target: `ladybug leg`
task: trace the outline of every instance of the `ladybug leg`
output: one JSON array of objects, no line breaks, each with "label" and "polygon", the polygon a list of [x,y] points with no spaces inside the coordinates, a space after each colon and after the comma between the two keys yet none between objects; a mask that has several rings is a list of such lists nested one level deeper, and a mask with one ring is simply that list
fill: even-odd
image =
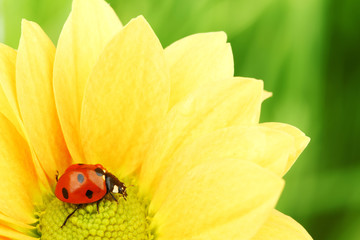
[{"label": "ladybug leg", "polygon": [[55,176],[56,182],[58,182],[59,172],[57,170]]},{"label": "ladybug leg", "polygon": [[82,204],[78,204],[74,211],[69,214],[65,220],[61,227],[62,229],[64,227],[68,219],[81,207],[82,207]]},{"label": "ladybug leg", "polygon": [[127,200],[127,195],[128,197],[126,190],[122,195],[125,200]]},{"label": "ladybug leg", "polygon": [[100,199],[100,200],[96,202],[97,206],[97,212],[99,215],[99,204],[102,199]]},{"label": "ladybug leg", "polygon": [[109,193],[113,199],[117,202],[118,202],[118,201],[110,191]]},{"label": "ladybug leg", "polygon": [[122,192],[122,196],[126,202],[127,198],[127,193],[125,191],[123,194]]}]

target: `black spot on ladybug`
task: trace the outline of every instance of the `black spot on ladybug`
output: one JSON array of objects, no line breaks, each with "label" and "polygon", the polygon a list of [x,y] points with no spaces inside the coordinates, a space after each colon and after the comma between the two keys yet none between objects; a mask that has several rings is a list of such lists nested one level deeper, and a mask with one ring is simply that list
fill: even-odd
[{"label": "black spot on ladybug", "polygon": [[68,199],[69,195],[68,197],[68,192],[66,188],[62,188],[62,194],[65,199]]},{"label": "black spot on ladybug", "polygon": [[104,175],[104,171],[100,168],[96,168],[95,171],[98,176],[103,176]]},{"label": "black spot on ladybug", "polygon": [[79,183],[83,183],[85,178],[84,179],[84,175],[80,173],[77,175],[77,179]]},{"label": "black spot on ladybug", "polygon": [[93,195],[93,191],[89,190],[87,190],[86,195],[89,199],[91,199]]},{"label": "black spot on ladybug", "polygon": [[78,165],[80,166],[85,164],[79,163]]}]

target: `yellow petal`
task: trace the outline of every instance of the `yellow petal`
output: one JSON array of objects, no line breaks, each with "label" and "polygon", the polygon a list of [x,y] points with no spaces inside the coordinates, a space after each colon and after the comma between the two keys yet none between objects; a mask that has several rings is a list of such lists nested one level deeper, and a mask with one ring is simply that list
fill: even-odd
[{"label": "yellow petal", "polygon": [[[28,141],[28,137],[25,131],[23,123],[21,119],[19,109],[16,91],[16,80],[15,76],[16,62],[17,54],[15,50],[7,46],[0,43],[0,102],[1,100],[0,106],[1,112],[15,127],[17,131],[22,137]],[[33,158],[37,171],[41,179],[40,181],[45,185],[47,184],[47,179],[36,158],[36,155],[32,148],[32,154]]]},{"label": "yellow petal", "polygon": [[22,25],[22,33],[19,46],[16,65],[16,86],[20,111],[28,137],[39,161],[42,167],[48,175],[50,179],[55,179],[54,177],[57,170],[69,165],[71,161],[61,130],[56,110],[53,92],[52,75],[55,48],[51,41],[38,25],[35,23],[23,20]]},{"label": "yellow petal", "polygon": [[31,158],[31,153],[26,141],[20,136],[14,127],[4,116],[0,114],[0,160],[0,188],[3,191],[0,191],[0,212],[17,220],[27,223],[31,223],[35,221],[33,215],[33,209],[34,197],[40,194],[38,179]]},{"label": "yellow petal", "polygon": [[168,168],[164,170],[164,175],[161,179],[153,199],[153,206],[159,207],[165,199],[167,195],[181,178],[185,174],[197,165],[207,163],[214,160],[219,159],[231,158],[249,161],[256,163],[261,166],[268,169],[281,177],[287,163],[289,156],[294,150],[294,141],[292,137],[285,133],[278,130],[259,126],[244,126],[240,127],[232,127],[220,130],[201,137],[193,142],[182,147],[175,153]]},{"label": "yellow petal", "polygon": [[137,167],[140,159],[134,156],[138,148],[145,144],[148,139],[149,132],[159,121],[163,119],[168,108],[169,90],[169,80],[161,45],[151,28],[143,17],[138,17],[130,22],[120,33],[116,35],[105,49],[91,75],[86,89],[81,120],[81,134],[87,161],[94,163],[105,161],[108,168],[121,168],[128,173]]},{"label": "yellow petal", "polygon": [[34,227],[30,225],[24,223],[20,221],[16,220],[11,217],[6,216],[1,213],[0,214],[0,226],[6,226],[11,228],[19,232],[27,234],[34,230]]},{"label": "yellow petal", "polygon": [[84,88],[90,73],[104,47],[107,43],[121,27],[121,24],[113,10],[110,8],[109,4],[102,0],[74,0],[71,14],[67,20],[61,33],[58,43],[54,66],[54,83],[55,99],[64,136],[70,152],[76,162],[84,161],[80,140],[80,117]]},{"label": "yellow petal", "polygon": [[263,93],[262,97],[263,101],[271,97],[272,97],[272,92],[269,92],[264,90]]},{"label": "yellow petal", "polygon": [[312,238],[302,226],[290,217],[283,214],[276,210],[273,210],[269,218],[265,223],[260,229],[258,233],[251,239],[254,240],[308,240],[312,240]]},{"label": "yellow petal", "polygon": [[17,231],[6,226],[0,225],[0,238],[3,239],[21,240],[35,240],[39,238],[32,237],[25,234]]},{"label": "yellow petal", "polygon": [[5,93],[5,94],[9,100],[10,103],[15,112],[18,112],[18,108],[16,96],[16,88],[15,73],[16,51],[6,45],[0,44],[0,74],[1,84]]},{"label": "yellow petal", "polygon": [[9,119],[19,132],[23,136],[24,136],[22,123],[20,119],[19,111],[18,106],[16,94],[15,66],[16,62],[16,51],[13,49],[5,45],[0,43],[0,103],[0,111]]},{"label": "yellow petal", "polygon": [[[227,238],[227,233],[223,239],[248,239],[255,234],[262,224],[267,218],[275,205],[278,198],[283,187],[283,182],[281,178],[251,162],[237,160],[237,159],[220,159],[207,164],[202,164],[187,173],[179,183],[173,187],[173,191],[168,194],[166,200],[155,213],[153,220],[153,226],[157,228],[158,239],[186,239],[204,234],[209,237],[205,239],[222,239],[218,233],[212,230],[217,227],[225,229],[229,229],[228,224],[233,225],[233,221],[237,222],[237,229],[231,229],[236,238]],[[151,212],[154,211],[151,203],[149,207]]]},{"label": "yellow petal", "polygon": [[191,141],[200,136],[222,128],[234,125],[248,124],[254,124],[258,122],[260,110],[263,82],[252,79],[242,78],[233,78],[225,80],[208,83],[191,94],[183,101],[174,106],[168,114],[165,120],[161,125],[159,130],[149,149],[144,156],[145,161],[142,168],[140,179],[142,190],[148,193],[149,190],[155,189],[173,154],[184,144]]},{"label": "yellow petal", "polygon": [[310,141],[310,138],[308,137],[301,131],[297,128],[293,126],[287,124],[272,122],[268,123],[263,123],[260,125],[265,126],[274,129],[282,131],[288,134],[293,137],[294,141],[294,149],[293,153],[289,156],[288,162],[284,170],[283,175],[288,171],[302,152],[306,147]]},{"label": "yellow petal", "polygon": [[214,33],[204,33],[192,35],[182,39],[174,43],[165,49],[165,55],[167,63],[170,69],[171,83],[170,108],[171,107],[198,87],[207,82],[226,79],[233,77],[234,71],[234,67],[232,51],[230,45],[226,43],[226,34],[222,32],[216,32]]},{"label": "yellow petal", "polygon": [[24,135],[21,124],[22,124],[19,120],[19,118],[15,113],[9,102],[9,101],[4,92],[1,86],[0,87],[0,113],[2,113],[16,128],[20,134],[22,134],[23,137]]}]

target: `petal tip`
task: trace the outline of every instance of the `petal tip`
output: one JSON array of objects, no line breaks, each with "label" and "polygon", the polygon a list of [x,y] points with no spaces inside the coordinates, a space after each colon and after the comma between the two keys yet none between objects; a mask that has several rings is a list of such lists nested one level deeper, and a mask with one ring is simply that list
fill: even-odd
[{"label": "petal tip", "polygon": [[264,90],[262,96],[263,101],[264,101],[269,98],[273,96],[273,93],[268,91]]},{"label": "petal tip", "polygon": [[299,148],[303,149],[301,151],[305,149],[310,142],[311,140],[311,138],[305,135],[304,135],[301,143],[301,147]]},{"label": "petal tip", "polygon": [[227,42],[228,37],[225,31],[218,31],[214,33],[216,34],[221,38],[222,38],[224,42]]},{"label": "petal tip", "polygon": [[147,21],[145,17],[142,15],[140,15],[134,18],[129,21],[128,25],[132,24],[137,23],[137,24],[146,25],[150,27],[150,25]]},{"label": "petal tip", "polygon": [[29,29],[35,30],[37,29],[41,29],[41,28],[37,23],[23,18],[21,21],[21,32],[22,34],[26,33]]},{"label": "petal tip", "polygon": [[31,21],[24,18],[21,20],[21,32],[24,32],[24,30],[31,26],[31,25],[35,23]]}]

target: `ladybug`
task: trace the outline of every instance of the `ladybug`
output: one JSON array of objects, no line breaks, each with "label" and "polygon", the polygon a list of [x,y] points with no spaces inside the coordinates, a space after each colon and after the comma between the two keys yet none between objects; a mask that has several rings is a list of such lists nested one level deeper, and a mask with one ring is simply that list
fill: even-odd
[{"label": "ladybug", "polygon": [[99,213],[99,202],[109,193],[113,199],[117,202],[117,200],[112,193],[120,193],[126,201],[127,194],[125,185],[115,176],[109,172],[100,164],[73,164],[67,168],[61,177],[59,179],[57,172],[56,178],[57,184],[55,190],[55,196],[61,201],[77,205],[76,209],[71,213],[68,216],[61,227],[65,226],[68,219],[81,207],[85,204],[97,202],[97,210]]}]

